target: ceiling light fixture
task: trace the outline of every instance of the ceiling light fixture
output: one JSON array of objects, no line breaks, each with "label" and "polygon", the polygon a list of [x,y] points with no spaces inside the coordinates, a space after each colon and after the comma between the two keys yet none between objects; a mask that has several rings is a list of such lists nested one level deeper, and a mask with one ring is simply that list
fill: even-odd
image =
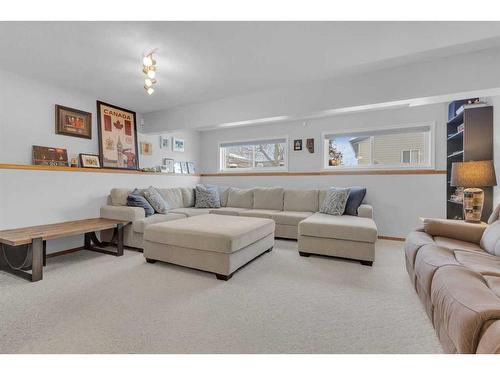
[{"label": "ceiling light fixture", "polygon": [[153,95],[154,91],[153,85],[157,83],[156,78],[155,80],[156,74],[156,61],[153,54],[157,51],[155,49],[144,55],[142,62],[143,62],[143,67],[142,71],[145,75],[144,82],[144,88],[149,95]]}]

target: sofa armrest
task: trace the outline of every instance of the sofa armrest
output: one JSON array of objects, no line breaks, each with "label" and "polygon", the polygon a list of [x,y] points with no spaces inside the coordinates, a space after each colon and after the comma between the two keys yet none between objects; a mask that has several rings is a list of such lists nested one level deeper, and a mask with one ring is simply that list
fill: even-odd
[{"label": "sofa armrest", "polygon": [[445,237],[468,242],[479,244],[484,231],[487,227],[487,225],[483,223],[470,223],[460,220],[425,218],[423,219],[424,225],[424,229],[426,233],[432,236],[436,236]]},{"label": "sofa armrest", "polygon": [[101,207],[100,212],[101,218],[113,219],[118,220],[124,220],[132,222],[145,218],[145,210],[140,207],[120,206],[116,206],[106,205]]},{"label": "sofa armrest", "polygon": [[482,336],[479,342],[476,353],[479,354],[500,354],[500,320],[496,320],[487,328],[485,332]]},{"label": "sofa armrest", "polygon": [[361,217],[373,219],[373,208],[371,205],[365,204],[361,204],[358,209],[358,216]]}]

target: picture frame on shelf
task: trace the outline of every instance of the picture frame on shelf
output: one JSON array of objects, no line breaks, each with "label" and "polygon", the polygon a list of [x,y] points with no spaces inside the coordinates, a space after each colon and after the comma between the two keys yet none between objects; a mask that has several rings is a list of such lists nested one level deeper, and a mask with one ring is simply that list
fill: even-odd
[{"label": "picture frame on shelf", "polygon": [[184,152],[185,150],[185,141],[182,139],[177,138],[173,137],[173,151],[176,152]]},{"label": "picture frame on shelf", "polygon": [[194,163],[192,162],[187,162],[188,175],[189,174],[194,174],[196,173]]},{"label": "picture frame on shelf", "polygon": [[69,166],[68,159],[67,150],[63,148],[48,147],[42,146],[32,145],[32,161],[33,165],[59,166]]},{"label": "picture frame on shelf", "polygon": [[80,153],[79,156],[80,162],[80,166],[83,168],[101,168],[99,155],[94,154],[90,154]]},{"label": "picture frame on shelf", "polygon": [[137,128],[136,121],[136,112],[118,107],[114,105],[99,101],[97,101],[98,125],[99,147],[100,164],[103,168],[122,169],[135,170],[139,169]]},{"label": "picture frame on shelf", "polygon": [[181,163],[182,162],[176,161],[174,163],[174,173],[177,174],[182,174]]},{"label": "picture frame on shelf", "polygon": [[92,139],[92,113],[56,104],[55,107],[55,133],[57,134],[88,139]]},{"label": "picture frame on shelf", "polygon": [[163,158],[162,161],[162,172],[167,173],[174,173],[174,159],[168,158]]},{"label": "picture frame on shelf", "polygon": [[185,162],[181,162],[181,168],[182,174],[188,174],[188,172],[187,163]]}]

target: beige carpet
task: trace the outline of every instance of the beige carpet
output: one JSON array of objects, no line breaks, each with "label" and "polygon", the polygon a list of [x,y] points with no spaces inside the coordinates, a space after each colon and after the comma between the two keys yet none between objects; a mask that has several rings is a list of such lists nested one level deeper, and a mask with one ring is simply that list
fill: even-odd
[{"label": "beige carpet", "polygon": [[274,251],[259,258],[238,272],[227,282],[219,281],[211,274],[161,263],[147,264],[140,253],[126,251],[125,257],[119,258],[84,251],[50,259],[42,282],[30,283],[0,271],[0,353],[441,353],[440,347],[432,327],[411,285],[405,270],[402,242],[378,241],[374,268],[362,266],[358,263],[314,256],[303,258],[298,256],[296,241],[278,240]]}]

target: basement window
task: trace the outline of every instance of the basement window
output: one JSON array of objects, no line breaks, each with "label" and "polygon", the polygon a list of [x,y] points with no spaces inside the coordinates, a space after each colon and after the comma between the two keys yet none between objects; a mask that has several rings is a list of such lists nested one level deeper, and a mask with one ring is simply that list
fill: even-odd
[{"label": "basement window", "polygon": [[219,144],[220,158],[220,171],[260,171],[287,170],[287,155],[288,143],[286,138],[271,139],[253,140],[233,142],[224,142]]},{"label": "basement window", "polygon": [[344,132],[324,134],[324,169],[398,169],[433,168],[434,162],[434,124],[418,125],[354,132]]}]

